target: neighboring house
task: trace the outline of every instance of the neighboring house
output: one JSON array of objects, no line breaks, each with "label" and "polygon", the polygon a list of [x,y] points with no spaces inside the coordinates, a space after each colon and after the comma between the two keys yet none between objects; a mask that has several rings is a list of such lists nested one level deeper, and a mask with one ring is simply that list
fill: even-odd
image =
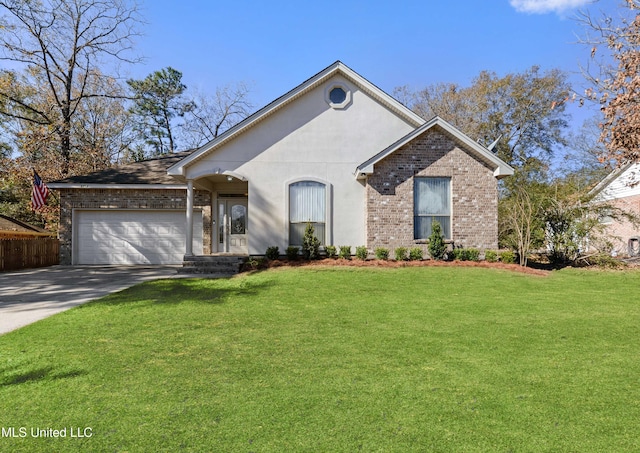
[{"label": "neighboring house", "polygon": [[433,220],[441,222],[446,238],[458,246],[497,249],[498,223],[497,219],[498,179],[513,174],[513,169],[487,149],[438,117],[426,121],[342,63],[336,62],[202,147],[190,153],[170,155],[93,174],[50,183],[49,187],[60,191],[61,210],[60,231],[62,262],[78,264],[142,263],[179,263],[185,255],[222,253],[263,256],[268,246],[278,246],[282,252],[290,245],[301,245],[305,226],[310,222],[323,245],[365,245],[370,249],[421,246],[425,251]]},{"label": "neighboring house", "polygon": [[[611,173],[591,191],[595,202],[605,202],[616,208],[636,216],[640,216],[640,163],[631,163],[618,168]],[[603,217],[602,222],[606,224],[606,236],[612,243],[611,253],[615,256],[637,255],[640,250],[640,227],[629,220],[611,217]]]},{"label": "neighboring house", "polygon": [[0,237],[13,237],[17,236],[19,237],[32,235],[37,236],[51,234],[44,229],[27,223],[2,214],[0,214]]}]

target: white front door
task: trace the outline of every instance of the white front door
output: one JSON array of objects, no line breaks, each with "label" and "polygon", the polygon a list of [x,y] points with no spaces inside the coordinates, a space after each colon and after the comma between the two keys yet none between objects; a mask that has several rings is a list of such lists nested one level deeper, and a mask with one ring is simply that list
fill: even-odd
[{"label": "white front door", "polygon": [[248,233],[247,229],[248,213],[248,203],[246,198],[231,198],[229,199],[219,199],[218,206],[219,219],[218,230],[218,250],[222,252],[238,254],[248,254]]}]

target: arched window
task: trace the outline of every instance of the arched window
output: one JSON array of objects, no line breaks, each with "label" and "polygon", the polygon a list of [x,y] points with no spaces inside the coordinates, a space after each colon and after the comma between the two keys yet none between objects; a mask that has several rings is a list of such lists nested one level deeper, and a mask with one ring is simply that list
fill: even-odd
[{"label": "arched window", "polygon": [[313,181],[301,181],[289,184],[289,245],[302,245],[304,235],[307,224],[311,223],[315,231],[315,235],[320,241],[322,246],[326,244],[326,221],[327,217],[326,194],[326,185],[322,183]]}]

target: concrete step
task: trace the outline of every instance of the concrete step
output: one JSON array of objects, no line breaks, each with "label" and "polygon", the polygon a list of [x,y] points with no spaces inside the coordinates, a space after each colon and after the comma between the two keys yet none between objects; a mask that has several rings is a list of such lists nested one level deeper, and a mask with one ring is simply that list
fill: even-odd
[{"label": "concrete step", "polygon": [[247,260],[247,256],[219,255],[204,256],[200,255],[198,256],[185,257],[183,263],[183,267],[178,270],[178,274],[204,274],[227,275],[235,275],[239,272],[243,263]]}]

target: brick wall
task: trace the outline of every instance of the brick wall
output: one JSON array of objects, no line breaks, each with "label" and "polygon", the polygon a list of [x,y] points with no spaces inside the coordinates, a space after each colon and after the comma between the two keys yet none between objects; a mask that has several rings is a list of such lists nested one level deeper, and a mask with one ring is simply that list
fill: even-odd
[{"label": "brick wall", "polygon": [[[634,225],[631,222],[623,220],[613,220],[607,227],[605,232],[612,243],[613,247],[611,251],[613,255],[624,256],[628,254],[628,242],[631,237],[640,237],[640,227]],[[635,195],[614,200],[609,203],[614,206],[622,210],[636,215],[640,215],[640,195]]]},{"label": "brick wall", "polygon": [[[60,264],[71,264],[72,258],[71,252],[72,230],[72,210],[78,208],[85,209],[151,209],[155,210],[166,209],[186,209],[186,190],[175,189],[169,190],[110,189],[62,189],[60,193],[60,223],[59,227],[60,249]],[[203,210],[203,250],[205,254],[211,253],[211,196],[208,192],[196,190],[194,194],[194,208]]]},{"label": "brick wall", "polygon": [[414,176],[451,177],[452,213],[451,226],[453,243],[457,247],[474,247],[483,250],[497,248],[498,236],[497,206],[498,202],[497,180],[493,175],[493,169],[465,152],[460,147],[449,135],[434,128],[422,134],[375,165],[374,172],[367,180],[367,247],[372,251],[377,247],[389,248],[421,246],[427,253],[426,240],[414,240],[413,181]]}]

